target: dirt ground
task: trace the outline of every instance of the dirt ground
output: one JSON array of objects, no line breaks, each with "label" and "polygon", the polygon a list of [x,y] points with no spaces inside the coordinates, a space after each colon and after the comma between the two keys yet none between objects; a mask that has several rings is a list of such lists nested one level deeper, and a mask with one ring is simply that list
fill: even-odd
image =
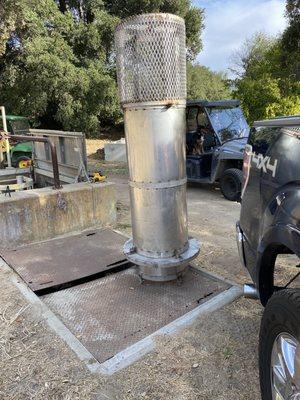
[{"label": "dirt ground", "polygon": [[[241,298],[233,303],[209,315],[201,317],[190,327],[171,337],[159,337],[155,351],[134,364],[110,377],[99,374],[91,374],[68,346],[49,329],[39,311],[27,302],[10,280],[11,272],[7,272],[0,267],[0,399],[62,399],[66,400],[85,399],[103,400],[107,399],[196,400],[242,400],[259,400],[259,389],[257,363],[257,349],[259,326],[262,308],[258,302]],[[235,242],[235,223],[239,215],[240,205],[225,200],[218,189],[207,186],[189,185],[188,192],[189,233],[201,240],[201,251],[196,264],[207,270],[242,284],[250,279],[240,265]],[[127,184],[127,169],[125,165],[101,162],[90,157],[90,168],[101,169],[108,175],[108,179],[116,183],[118,200],[118,229],[129,235],[131,229],[129,200]]]},{"label": "dirt ground", "polygon": [[194,326],[173,337],[161,337],[155,351],[131,366],[110,377],[97,374],[92,375],[69,348],[45,324],[39,312],[32,306],[27,304],[18,290],[10,284],[3,272],[0,282],[1,296],[1,308],[0,319],[1,333],[0,342],[1,350],[0,399],[61,399],[72,400],[78,399],[113,400],[156,399],[194,400],[227,399],[259,399],[256,364],[256,352],[257,332],[260,309],[254,306],[250,301],[240,300],[206,317],[200,318]]},{"label": "dirt ground", "polygon": [[98,149],[100,149],[104,148],[104,145],[110,142],[109,140],[105,139],[88,139],[90,140],[86,140],[86,146],[87,156],[90,156],[96,153]]}]

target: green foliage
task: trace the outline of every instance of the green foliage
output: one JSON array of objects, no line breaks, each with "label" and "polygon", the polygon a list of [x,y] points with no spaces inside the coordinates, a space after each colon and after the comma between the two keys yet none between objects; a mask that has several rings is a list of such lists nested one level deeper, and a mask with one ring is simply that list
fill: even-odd
[{"label": "green foliage", "polygon": [[245,76],[249,77],[253,77],[257,75],[258,69],[261,69],[262,65],[265,69],[271,70],[278,60],[276,60],[271,66],[269,58],[265,56],[268,54],[272,57],[273,51],[277,55],[276,43],[277,45],[277,39],[269,36],[264,33],[257,33],[251,39],[246,39],[242,46],[238,51],[233,54],[232,59],[232,64],[230,69],[236,76],[241,77]]},{"label": "green foliage", "polygon": [[89,134],[96,134],[99,130],[99,124],[117,123],[122,119],[118,100],[114,61],[113,41],[114,29],[120,18],[142,12],[172,12],[186,18],[188,51],[189,57],[193,59],[201,47],[200,33],[202,28],[202,10],[191,7],[191,0],[142,0],[138,2],[131,0],[2,0],[0,6],[0,103],[5,105],[8,113],[29,116],[35,124],[44,127],[71,130],[81,130]]},{"label": "green foliage", "polygon": [[103,9],[95,12],[93,24],[89,25],[80,20],[76,21],[71,12],[61,13],[56,4],[51,0],[35,0],[31,1],[21,0],[15,3],[14,19],[10,25],[11,43],[6,44],[6,49],[0,60],[0,103],[5,104],[8,112],[21,115],[28,115],[35,122],[49,128],[60,128],[72,130],[82,130],[88,133],[98,132],[99,128],[99,121],[115,120],[120,117],[115,80],[108,66],[104,63],[106,55],[107,38],[111,30],[110,40],[112,40],[112,31],[117,18],[108,15]]},{"label": "green foliage", "polygon": [[187,63],[187,91],[188,99],[197,99],[212,100],[227,99],[231,98],[231,93],[226,83],[226,76],[220,73],[215,73],[210,70],[206,67],[197,64]]},{"label": "green foliage", "polygon": [[[255,120],[275,117],[282,115],[287,115],[300,114],[300,90],[299,67],[299,51],[294,51],[293,46],[290,47],[285,45],[287,38],[287,31],[290,42],[291,25],[290,24],[281,37],[277,38],[272,38],[268,37],[264,34],[257,34],[250,40],[246,41],[240,52],[234,56],[235,60],[235,64],[232,69],[238,77],[234,82],[235,88],[233,95],[240,99],[245,113],[250,123]],[[300,33],[298,24],[298,32],[293,39],[295,41],[300,40]],[[297,14],[294,9],[293,16]],[[296,2],[290,1],[287,3],[294,3]]]},{"label": "green foliage", "polygon": [[286,29],[283,34],[282,39],[282,43],[288,52],[299,53],[300,43],[300,0],[287,0],[286,9],[286,15],[288,19],[289,23],[288,27]]},{"label": "green foliage", "polygon": [[193,60],[202,48],[202,44],[200,34],[204,26],[203,23],[203,10],[195,7],[191,6],[191,0],[142,0],[138,1],[134,0],[105,0],[106,6],[110,13],[119,17],[122,18],[128,17],[135,14],[157,12],[172,13],[180,16],[185,19],[186,24],[187,44],[188,55],[189,59]]},{"label": "green foliage", "polygon": [[296,81],[300,81],[300,0],[288,0],[286,8],[286,15],[288,19],[289,24],[282,36],[281,43],[281,51],[282,55],[281,59],[281,63],[283,67],[287,72],[288,75]]},{"label": "green foliage", "polygon": [[16,19],[13,14],[14,14],[14,0],[3,0],[0,4],[0,56],[4,53],[6,48],[6,44],[15,26],[15,19]]}]

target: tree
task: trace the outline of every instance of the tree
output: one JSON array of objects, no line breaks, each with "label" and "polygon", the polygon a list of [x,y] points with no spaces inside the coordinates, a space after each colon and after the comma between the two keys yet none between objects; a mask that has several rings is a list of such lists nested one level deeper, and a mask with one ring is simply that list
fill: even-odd
[{"label": "tree", "polygon": [[286,15],[288,19],[289,25],[285,30],[282,36],[282,43],[288,52],[294,53],[299,52],[300,48],[300,0],[287,0],[286,7]]},{"label": "tree", "polygon": [[266,62],[266,57],[267,53],[272,53],[275,49],[277,43],[277,39],[269,36],[266,33],[258,32],[251,37],[245,40],[240,49],[234,52],[231,57],[231,65],[229,69],[233,74],[239,78],[241,78],[246,75],[253,75],[256,66],[259,66]]},{"label": "tree", "polygon": [[201,33],[204,26],[203,21],[204,17],[203,16],[204,10],[196,7],[193,7],[190,0],[142,0],[138,1],[134,0],[104,0],[107,10],[112,14],[121,18],[125,18],[136,14],[157,12],[172,13],[178,15],[185,19],[186,27],[188,59],[193,60],[202,48]]},{"label": "tree", "polygon": [[35,124],[43,127],[73,130],[82,130],[90,135],[99,132],[99,122],[105,124],[120,121],[121,115],[118,101],[113,46],[114,29],[120,18],[140,12],[152,12],[159,11],[175,13],[185,18],[187,27],[188,56],[192,59],[201,48],[200,33],[203,25],[202,10],[191,7],[191,0],[142,0],[138,2],[131,0],[126,1],[102,0],[2,0],[0,6],[0,104],[6,105],[8,113],[28,115]]},{"label": "tree", "polygon": [[291,79],[295,82],[300,80],[300,0],[288,0],[286,7],[286,14],[289,23],[288,26],[283,33],[281,40],[281,51],[282,53],[281,64],[287,72]]},{"label": "tree", "polygon": [[235,54],[235,64],[232,69],[236,74],[237,78],[233,81],[234,87],[234,96],[240,99],[245,113],[250,123],[255,120],[274,117],[281,115],[290,115],[300,113],[300,82],[296,77],[295,73],[291,74],[290,66],[286,64],[286,60],[292,55],[283,47],[284,36],[277,38],[270,38],[263,34],[257,34],[251,39],[246,41],[240,51]]},{"label": "tree", "polygon": [[86,26],[82,21],[76,21],[72,12],[61,13],[59,9],[53,0],[20,0],[14,3],[14,12],[10,22],[10,33],[3,29],[3,36],[9,37],[5,47],[5,51],[0,59],[0,103],[5,104],[9,112],[17,114],[30,116],[33,121],[49,128],[60,128],[74,130],[78,129],[90,133],[97,132],[99,125],[99,119],[103,121],[118,118],[119,110],[115,81],[105,61],[107,26],[111,29],[116,18],[110,16],[103,10],[99,10],[92,26]]},{"label": "tree", "polygon": [[212,100],[227,99],[231,98],[231,93],[226,82],[226,76],[220,73],[216,73],[212,72],[209,68],[197,64],[187,63],[187,93],[188,99],[197,99]]}]

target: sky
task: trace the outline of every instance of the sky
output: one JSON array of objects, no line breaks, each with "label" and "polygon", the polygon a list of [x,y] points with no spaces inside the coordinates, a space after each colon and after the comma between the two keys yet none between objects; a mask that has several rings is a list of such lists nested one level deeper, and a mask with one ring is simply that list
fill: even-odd
[{"label": "sky", "polygon": [[285,10],[285,0],[193,0],[194,6],[200,7],[205,9],[205,28],[202,35],[203,45],[203,49],[196,59],[199,63],[208,67],[215,71],[224,71],[230,74],[227,69],[230,64],[230,58],[233,52],[239,49],[244,41],[252,36],[257,32],[264,32],[275,36],[282,32],[286,25],[286,20],[284,16]]}]

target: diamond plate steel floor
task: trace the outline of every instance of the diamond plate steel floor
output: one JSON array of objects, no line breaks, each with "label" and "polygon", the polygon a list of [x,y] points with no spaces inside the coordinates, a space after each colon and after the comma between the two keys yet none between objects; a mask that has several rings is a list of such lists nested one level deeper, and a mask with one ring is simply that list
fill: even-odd
[{"label": "diamond plate steel floor", "polygon": [[127,263],[123,251],[123,246],[126,240],[125,237],[109,229],[95,229],[80,233],[54,239],[38,243],[35,243],[9,250],[3,250],[1,255],[5,260],[25,281],[33,291],[38,292],[43,290],[57,287],[110,270],[120,263]]},{"label": "diamond plate steel floor", "polygon": [[109,275],[105,277],[63,290],[42,296],[41,298],[93,355],[101,363],[106,361],[117,353],[166,325],[229,287],[229,285],[214,278],[210,278],[193,268],[189,269],[183,279],[183,283],[179,286],[177,282],[161,283],[151,283],[145,282],[141,284],[132,267],[124,271]]}]

